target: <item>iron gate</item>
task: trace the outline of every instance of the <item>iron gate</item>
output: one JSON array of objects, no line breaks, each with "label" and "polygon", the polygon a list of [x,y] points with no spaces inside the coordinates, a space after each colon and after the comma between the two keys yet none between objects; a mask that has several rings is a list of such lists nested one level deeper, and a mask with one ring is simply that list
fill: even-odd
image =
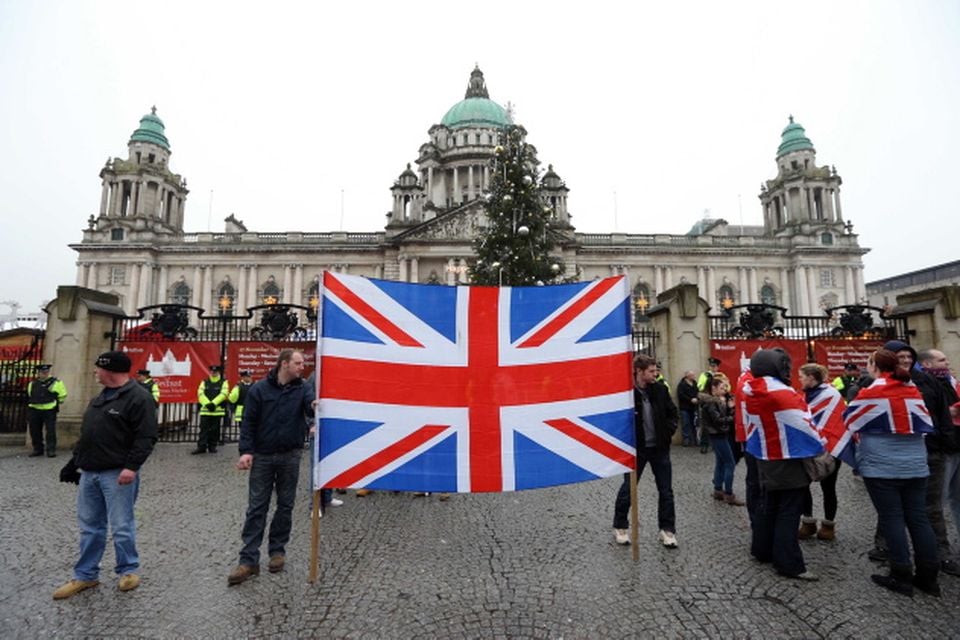
[{"label": "iron gate", "polygon": [[[248,308],[245,315],[235,315],[229,312],[208,317],[201,308],[180,304],[163,304],[141,308],[136,315],[115,319],[111,336],[112,349],[128,350],[134,343],[154,344],[161,348],[190,344],[215,350],[217,363],[224,367],[224,376],[232,388],[237,382],[237,378],[230,379],[227,374],[231,366],[231,345],[242,344],[250,345],[261,344],[302,349],[312,347],[316,340],[316,313],[313,307],[285,304],[267,304]],[[192,396],[189,400],[165,402],[162,390],[158,417],[160,442],[196,442],[199,431],[199,415],[195,389],[187,389],[184,393]],[[228,408],[221,431],[221,439],[225,442],[236,442],[239,437],[239,427],[233,420],[233,407]]]},{"label": "iron gate", "polygon": [[30,336],[30,344],[3,346],[3,359],[0,359],[0,433],[25,433],[27,429],[27,407],[28,401],[27,386],[35,375],[35,366],[41,362],[45,332],[38,329],[16,329],[6,334],[19,333]]}]

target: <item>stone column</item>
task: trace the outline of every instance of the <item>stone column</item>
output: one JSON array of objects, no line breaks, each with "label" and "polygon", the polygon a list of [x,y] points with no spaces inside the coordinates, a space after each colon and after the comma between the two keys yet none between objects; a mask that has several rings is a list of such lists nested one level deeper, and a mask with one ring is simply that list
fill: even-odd
[{"label": "stone column", "polygon": [[383,265],[381,264],[377,264],[374,268],[374,278],[378,279],[382,279],[383,277]]},{"label": "stone column", "polygon": [[202,294],[203,304],[201,305],[206,312],[209,313],[213,311],[212,304],[212,289],[213,269],[213,265],[203,265],[203,289]]},{"label": "stone column", "polygon": [[402,255],[398,257],[399,277],[399,282],[408,282],[408,259]]},{"label": "stone column", "polygon": [[484,191],[489,190],[490,183],[489,170],[489,166],[484,164],[483,169],[483,187]]},{"label": "stone column", "polygon": [[124,189],[122,180],[117,180],[113,185],[114,196],[112,205],[113,205],[114,214],[117,218],[121,216],[122,209],[123,193]]},{"label": "stone column", "polygon": [[821,200],[825,217],[830,221],[835,221],[836,219],[833,204],[833,189],[825,187],[822,191],[822,195]]},{"label": "stone column", "polygon": [[202,292],[203,288],[202,269],[200,265],[195,265],[191,287],[191,295],[190,304],[193,306],[201,306],[203,301]]},{"label": "stone column", "polygon": [[856,301],[859,302],[866,299],[866,294],[863,273],[863,266],[858,266],[854,268],[854,276],[856,296]]},{"label": "stone column", "polygon": [[433,167],[427,167],[427,198],[433,201]]},{"label": "stone column", "polygon": [[294,282],[294,286],[292,304],[303,305],[303,264],[295,264]]},{"label": "stone column", "polygon": [[664,282],[663,278],[662,267],[658,266],[654,266],[654,295],[658,295],[664,291]]},{"label": "stone column", "polygon": [[453,191],[452,196],[453,204],[455,205],[460,202],[459,197],[459,180],[458,167],[454,166],[453,169]]},{"label": "stone column", "polygon": [[749,286],[747,282],[747,277],[746,268],[741,266],[742,267],[738,267],[738,287],[739,289],[737,303],[740,304],[747,302],[749,295]]},{"label": "stone column", "polygon": [[817,283],[816,281],[817,273],[815,269],[811,267],[804,267],[807,273],[806,277],[809,290],[808,297],[808,314],[813,315],[819,313],[819,300],[817,294]]},{"label": "stone column", "polygon": [[247,301],[247,306],[256,306],[260,305],[262,301],[258,297],[259,282],[258,273],[258,268],[257,264],[251,264],[249,267],[248,282],[248,289],[249,293]]},{"label": "stone column", "polygon": [[840,196],[840,189],[838,185],[834,190],[835,208],[836,217],[838,221],[842,219],[842,212]]},{"label": "stone column", "polygon": [[806,267],[798,266],[795,269],[798,313],[801,315],[810,315],[808,300],[808,288]]},{"label": "stone column", "polygon": [[77,262],[76,286],[83,287],[85,284],[87,276],[87,265]]},{"label": "stone column", "polygon": [[618,266],[610,263],[609,268],[610,276],[614,276],[618,275]]},{"label": "stone column", "polygon": [[473,165],[468,165],[468,199],[472,200],[475,196],[474,188],[474,184]]},{"label": "stone column", "polygon": [[292,298],[291,294],[292,288],[292,272],[291,265],[284,263],[283,268],[282,292],[281,301],[287,303],[291,302]]},{"label": "stone column", "polygon": [[99,212],[100,216],[106,215],[109,196],[109,185],[105,179],[102,183],[102,187],[101,200]]},{"label": "stone column", "polygon": [[755,303],[759,302],[758,277],[756,267],[751,267],[748,272],[749,292],[749,300],[751,303]]},{"label": "stone column", "polygon": [[628,265],[621,265],[621,272],[624,276],[629,290],[632,292],[632,284],[631,277]]},{"label": "stone column", "polygon": [[791,314],[795,314],[796,303],[790,301],[790,290],[788,269],[782,268],[780,271],[780,282],[781,294],[779,304],[787,309]]},{"label": "stone column", "polygon": [[144,263],[140,265],[140,281],[137,302],[137,307],[139,308],[144,307],[151,303],[149,301],[150,295],[150,280],[153,270],[152,266],[148,263]]},{"label": "stone column", "polygon": [[240,264],[237,282],[235,308],[235,315],[245,315],[247,304],[247,294],[249,286],[248,271],[248,265],[244,264]]},{"label": "stone column", "polygon": [[717,299],[716,275],[715,268],[711,266],[707,268],[707,290],[706,295],[701,296],[709,303],[710,307],[714,307],[717,303],[716,297]]},{"label": "stone column", "polygon": [[134,315],[139,304],[141,263],[135,263],[130,265],[131,269],[130,276],[128,282],[128,294],[126,302],[124,306],[128,315]]},{"label": "stone column", "polygon": [[168,291],[169,285],[168,281],[169,277],[169,268],[166,264],[159,267],[159,272],[158,276],[159,278],[158,287],[155,304],[165,304],[168,300]]},{"label": "stone column", "polygon": [[91,289],[97,289],[97,273],[98,265],[95,261],[87,264],[86,281],[86,288]]},{"label": "stone column", "polygon": [[453,270],[454,266],[454,262],[452,258],[448,258],[445,269],[445,279],[447,285],[455,285],[455,274]]},{"label": "stone column", "polygon": [[852,266],[848,265],[844,267],[844,293],[845,299],[841,304],[855,304],[857,300],[856,287],[854,277],[854,271]]},{"label": "stone column", "polygon": [[410,257],[410,282],[418,283],[420,282],[419,275],[419,257]]}]

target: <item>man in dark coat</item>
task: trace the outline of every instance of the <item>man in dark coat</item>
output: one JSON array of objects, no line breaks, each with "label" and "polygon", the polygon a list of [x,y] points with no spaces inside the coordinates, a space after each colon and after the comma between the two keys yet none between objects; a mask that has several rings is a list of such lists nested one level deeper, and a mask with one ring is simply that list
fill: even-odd
[{"label": "man in dark coat", "polygon": [[[645,355],[638,355],[634,361],[635,386],[634,390],[637,463],[637,474],[638,480],[645,466],[649,463],[653,472],[659,496],[658,511],[659,539],[665,547],[676,548],[675,508],[672,486],[672,467],[670,457],[670,444],[677,427],[678,411],[670,396],[666,385],[656,383],[658,369],[655,359]],[[627,517],[630,506],[630,473],[626,473],[615,502],[614,527],[615,541],[619,544],[629,544]]]}]

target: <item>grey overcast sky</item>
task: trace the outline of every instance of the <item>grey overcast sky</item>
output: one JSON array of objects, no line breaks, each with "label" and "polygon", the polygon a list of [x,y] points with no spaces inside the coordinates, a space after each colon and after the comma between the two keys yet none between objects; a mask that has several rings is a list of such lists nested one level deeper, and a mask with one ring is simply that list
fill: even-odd
[{"label": "grey overcast sky", "polygon": [[843,178],[842,211],[870,252],[865,258],[867,281],[956,259],[960,228],[960,2],[931,0],[815,2],[343,2],[123,2],[0,0],[0,267],[0,300],[18,300],[28,312],[54,295],[57,284],[74,284],[76,254],[66,245],[80,240],[86,219],[100,207],[100,169],[108,157],[126,157],[126,145],[141,116],[156,104],[172,146],[171,168],[188,179],[186,231],[223,230],[223,219],[232,212],[253,231],[323,230],[372,231],[382,229],[391,202],[389,188],[450,106],[462,99],[473,65],[481,65],[492,100],[512,103],[545,167],[550,162],[571,188],[569,207],[578,231],[684,233],[707,211],[732,223],[760,224],[759,186],[775,175],[775,152],[789,113],[803,125],[816,148],[818,164],[834,164]]}]

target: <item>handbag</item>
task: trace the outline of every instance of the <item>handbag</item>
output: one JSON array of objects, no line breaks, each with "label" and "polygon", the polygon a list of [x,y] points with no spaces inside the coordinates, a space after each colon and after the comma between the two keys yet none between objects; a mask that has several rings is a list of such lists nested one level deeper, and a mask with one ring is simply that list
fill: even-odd
[{"label": "handbag", "polygon": [[837,467],[837,460],[828,452],[825,451],[817,456],[803,458],[802,461],[806,473],[811,482],[819,482],[833,473]]}]

